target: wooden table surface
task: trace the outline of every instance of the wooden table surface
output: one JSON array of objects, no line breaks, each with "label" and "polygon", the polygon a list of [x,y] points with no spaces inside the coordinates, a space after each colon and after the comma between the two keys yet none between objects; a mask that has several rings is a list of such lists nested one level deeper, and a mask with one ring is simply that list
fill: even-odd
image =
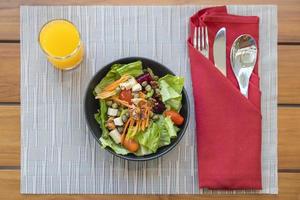
[{"label": "wooden table surface", "polygon": [[278,141],[279,195],[251,195],[241,196],[217,195],[215,196],[185,195],[105,195],[20,195],[20,60],[19,5],[59,5],[63,4],[74,5],[93,4],[104,5],[153,4],[157,5],[162,4],[191,4],[214,5],[223,5],[227,1],[215,0],[155,0],[153,1],[147,0],[142,1],[134,0],[37,0],[0,0],[0,109],[0,199],[10,200],[11,199],[142,199],[146,200],[159,199],[229,199],[280,199],[284,200],[295,199],[300,200],[300,65],[300,0],[233,0],[229,2],[233,4],[278,4],[278,76],[278,124],[279,132]]}]

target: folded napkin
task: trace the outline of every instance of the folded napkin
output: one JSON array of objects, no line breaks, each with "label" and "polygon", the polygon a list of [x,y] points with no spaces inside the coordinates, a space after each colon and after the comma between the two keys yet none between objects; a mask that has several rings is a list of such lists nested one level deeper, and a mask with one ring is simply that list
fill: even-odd
[{"label": "folded napkin", "polygon": [[[238,84],[230,63],[230,53],[231,47],[234,41],[239,35],[247,33],[254,37],[258,47],[259,41],[259,18],[255,16],[239,16],[227,14],[226,6],[210,8],[201,10],[190,18],[190,34],[188,39],[188,43],[194,99],[195,103],[197,143],[198,155],[198,164],[199,184],[200,188],[221,189],[261,189],[261,122],[262,118],[260,109],[261,93],[259,87],[258,60],[251,76],[248,94],[248,99],[240,93]],[[213,43],[216,32],[222,27],[226,27],[226,59],[227,75],[226,77],[213,65]],[[209,60],[205,57],[193,47],[193,36],[195,27],[205,24],[208,28],[209,42]]]}]

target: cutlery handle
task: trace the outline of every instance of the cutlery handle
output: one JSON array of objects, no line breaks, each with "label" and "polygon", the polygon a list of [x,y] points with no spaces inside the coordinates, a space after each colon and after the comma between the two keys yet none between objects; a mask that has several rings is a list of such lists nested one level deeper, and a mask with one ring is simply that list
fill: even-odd
[{"label": "cutlery handle", "polygon": [[241,70],[241,74],[238,77],[239,81],[238,79],[238,83],[240,88],[241,93],[247,98],[248,98],[248,94],[249,80],[250,79],[249,74],[242,71]]}]

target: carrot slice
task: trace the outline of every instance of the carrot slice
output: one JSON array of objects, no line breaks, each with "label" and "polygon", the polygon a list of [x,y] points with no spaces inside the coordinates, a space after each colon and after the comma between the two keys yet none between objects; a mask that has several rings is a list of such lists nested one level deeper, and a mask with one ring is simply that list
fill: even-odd
[{"label": "carrot slice", "polygon": [[116,89],[119,85],[121,83],[126,81],[131,77],[128,75],[123,75],[121,78],[110,84],[103,89],[106,91],[110,91]]},{"label": "carrot slice", "polygon": [[121,100],[115,96],[111,98],[113,99],[111,100],[113,100],[129,108],[133,108],[133,105],[131,105],[126,101]]},{"label": "carrot slice", "polygon": [[146,96],[143,92],[139,91],[139,95],[141,99],[142,98],[145,99],[146,97]]},{"label": "carrot slice", "polygon": [[116,93],[116,91],[112,90],[114,91],[104,91],[98,94],[95,98],[98,99],[105,99],[115,95]]},{"label": "carrot slice", "polygon": [[121,144],[123,144],[125,138],[125,134],[129,125],[131,121],[131,119],[128,119],[125,125],[123,132],[121,136]]}]

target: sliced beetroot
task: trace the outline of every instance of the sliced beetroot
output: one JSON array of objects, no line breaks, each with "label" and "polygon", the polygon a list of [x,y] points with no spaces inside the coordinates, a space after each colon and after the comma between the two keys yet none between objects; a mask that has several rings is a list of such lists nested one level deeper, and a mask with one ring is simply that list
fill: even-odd
[{"label": "sliced beetroot", "polygon": [[139,84],[141,84],[145,81],[147,81],[147,83],[151,83],[149,82],[153,81],[153,79],[149,73],[147,72],[137,77],[136,79]]},{"label": "sliced beetroot", "polygon": [[163,102],[157,99],[156,100],[155,104],[154,102],[153,112],[157,114],[162,114],[166,109],[166,108]]}]

